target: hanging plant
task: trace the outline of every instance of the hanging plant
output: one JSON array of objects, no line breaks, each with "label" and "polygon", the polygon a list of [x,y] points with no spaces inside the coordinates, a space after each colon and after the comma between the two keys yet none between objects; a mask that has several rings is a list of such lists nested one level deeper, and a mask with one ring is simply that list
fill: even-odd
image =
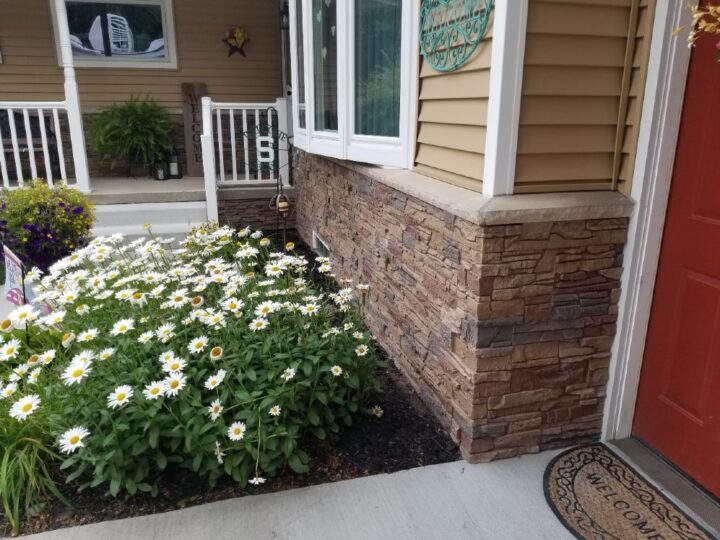
[{"label": "hanging plant", "polygon": [[244,49],[245,44],[249,42],[250,38],[248,33],[243,27],[236,26],[225,32],[225,36],[222,41],[229,47],[228,57],[237,52],[241,54],[244,58],[246,56]]}]

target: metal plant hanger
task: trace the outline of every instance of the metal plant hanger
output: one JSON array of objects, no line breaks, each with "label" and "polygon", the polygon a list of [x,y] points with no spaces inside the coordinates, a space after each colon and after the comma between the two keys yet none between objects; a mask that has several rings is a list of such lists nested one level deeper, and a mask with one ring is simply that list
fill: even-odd
[{"label": "metal plant hanger", "polygon": [[492,0],[423,0],[420,15],[420,48],[425,61],[437,71],[448,72],[458,69],[471,57],[486,34],[493,4]]}]

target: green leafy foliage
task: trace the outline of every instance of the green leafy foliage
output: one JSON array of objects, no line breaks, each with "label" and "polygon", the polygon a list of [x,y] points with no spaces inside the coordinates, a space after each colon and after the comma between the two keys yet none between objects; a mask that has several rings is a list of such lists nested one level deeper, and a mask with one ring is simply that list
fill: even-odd
[{"label": "green leafy foliage", "polygon": [[147,166],[166,157],[172,148],[172,137],[173,127],[167,111],[149,98],[143,99],[133,96],[128,102],[112,105],[100,111],[92,123],[89,133],[89,146],[104,159],[109,160],[113,166],[118,162],[122,162]]}]

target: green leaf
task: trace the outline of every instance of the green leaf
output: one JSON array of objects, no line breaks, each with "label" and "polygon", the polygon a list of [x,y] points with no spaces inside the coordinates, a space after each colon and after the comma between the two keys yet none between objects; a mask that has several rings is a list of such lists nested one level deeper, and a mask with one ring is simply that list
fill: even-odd
[{"label": "green leaf", "polygon": [[159,452],[155,454],[155,461],[160,469],[163,470],[166,468],[167,464],[167,459],[166,457],[163,453]]},{"label": "green leaf", "polygon": [[300,459],[297,454],[292,454],[288,459],[288,463],[292,470],[297,473],[301,474],[309,472],[309,467],[304,463]]},{"label": "green leaf", "polygon": [[159,437],[160,431],[158,426],[154,425],[150,429],[148,436],[148,441],[150,448],[157,448]]}]

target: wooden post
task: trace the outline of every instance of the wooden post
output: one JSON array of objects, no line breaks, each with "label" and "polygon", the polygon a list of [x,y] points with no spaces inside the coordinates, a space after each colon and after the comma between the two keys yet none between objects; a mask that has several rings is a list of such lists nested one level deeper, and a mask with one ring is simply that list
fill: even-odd
[{"label": "wooden post", "polygon": [[201,99],[208,95],[206,83],[181,83],[181,90],[183,98],[184,141],[186,156],[186,176],[195,177],[203,175],[203,157],[201,139],[203,126],[202,125],[202,112]]},{"label": "wooden post", "polygon": [[65,106],[67,111],[77,189],[86,193],[91,191],[85,141],[78,89],[75,74],[66,9],[65,0],[53,0],[57,23],[58,38],[64,75]]},{"label": "wooden post", "polygon": [[201,137],[202,157],[204,176],[204,182],[206,195],[207,215],[208,220],[213,221],[218,221],[219,217],[217,197],[217,185],[215,169],[215,163],[212,110],[212,102],[210,97],[203,97],[201,101],[202,105],[202,115],[203,133]]}]

